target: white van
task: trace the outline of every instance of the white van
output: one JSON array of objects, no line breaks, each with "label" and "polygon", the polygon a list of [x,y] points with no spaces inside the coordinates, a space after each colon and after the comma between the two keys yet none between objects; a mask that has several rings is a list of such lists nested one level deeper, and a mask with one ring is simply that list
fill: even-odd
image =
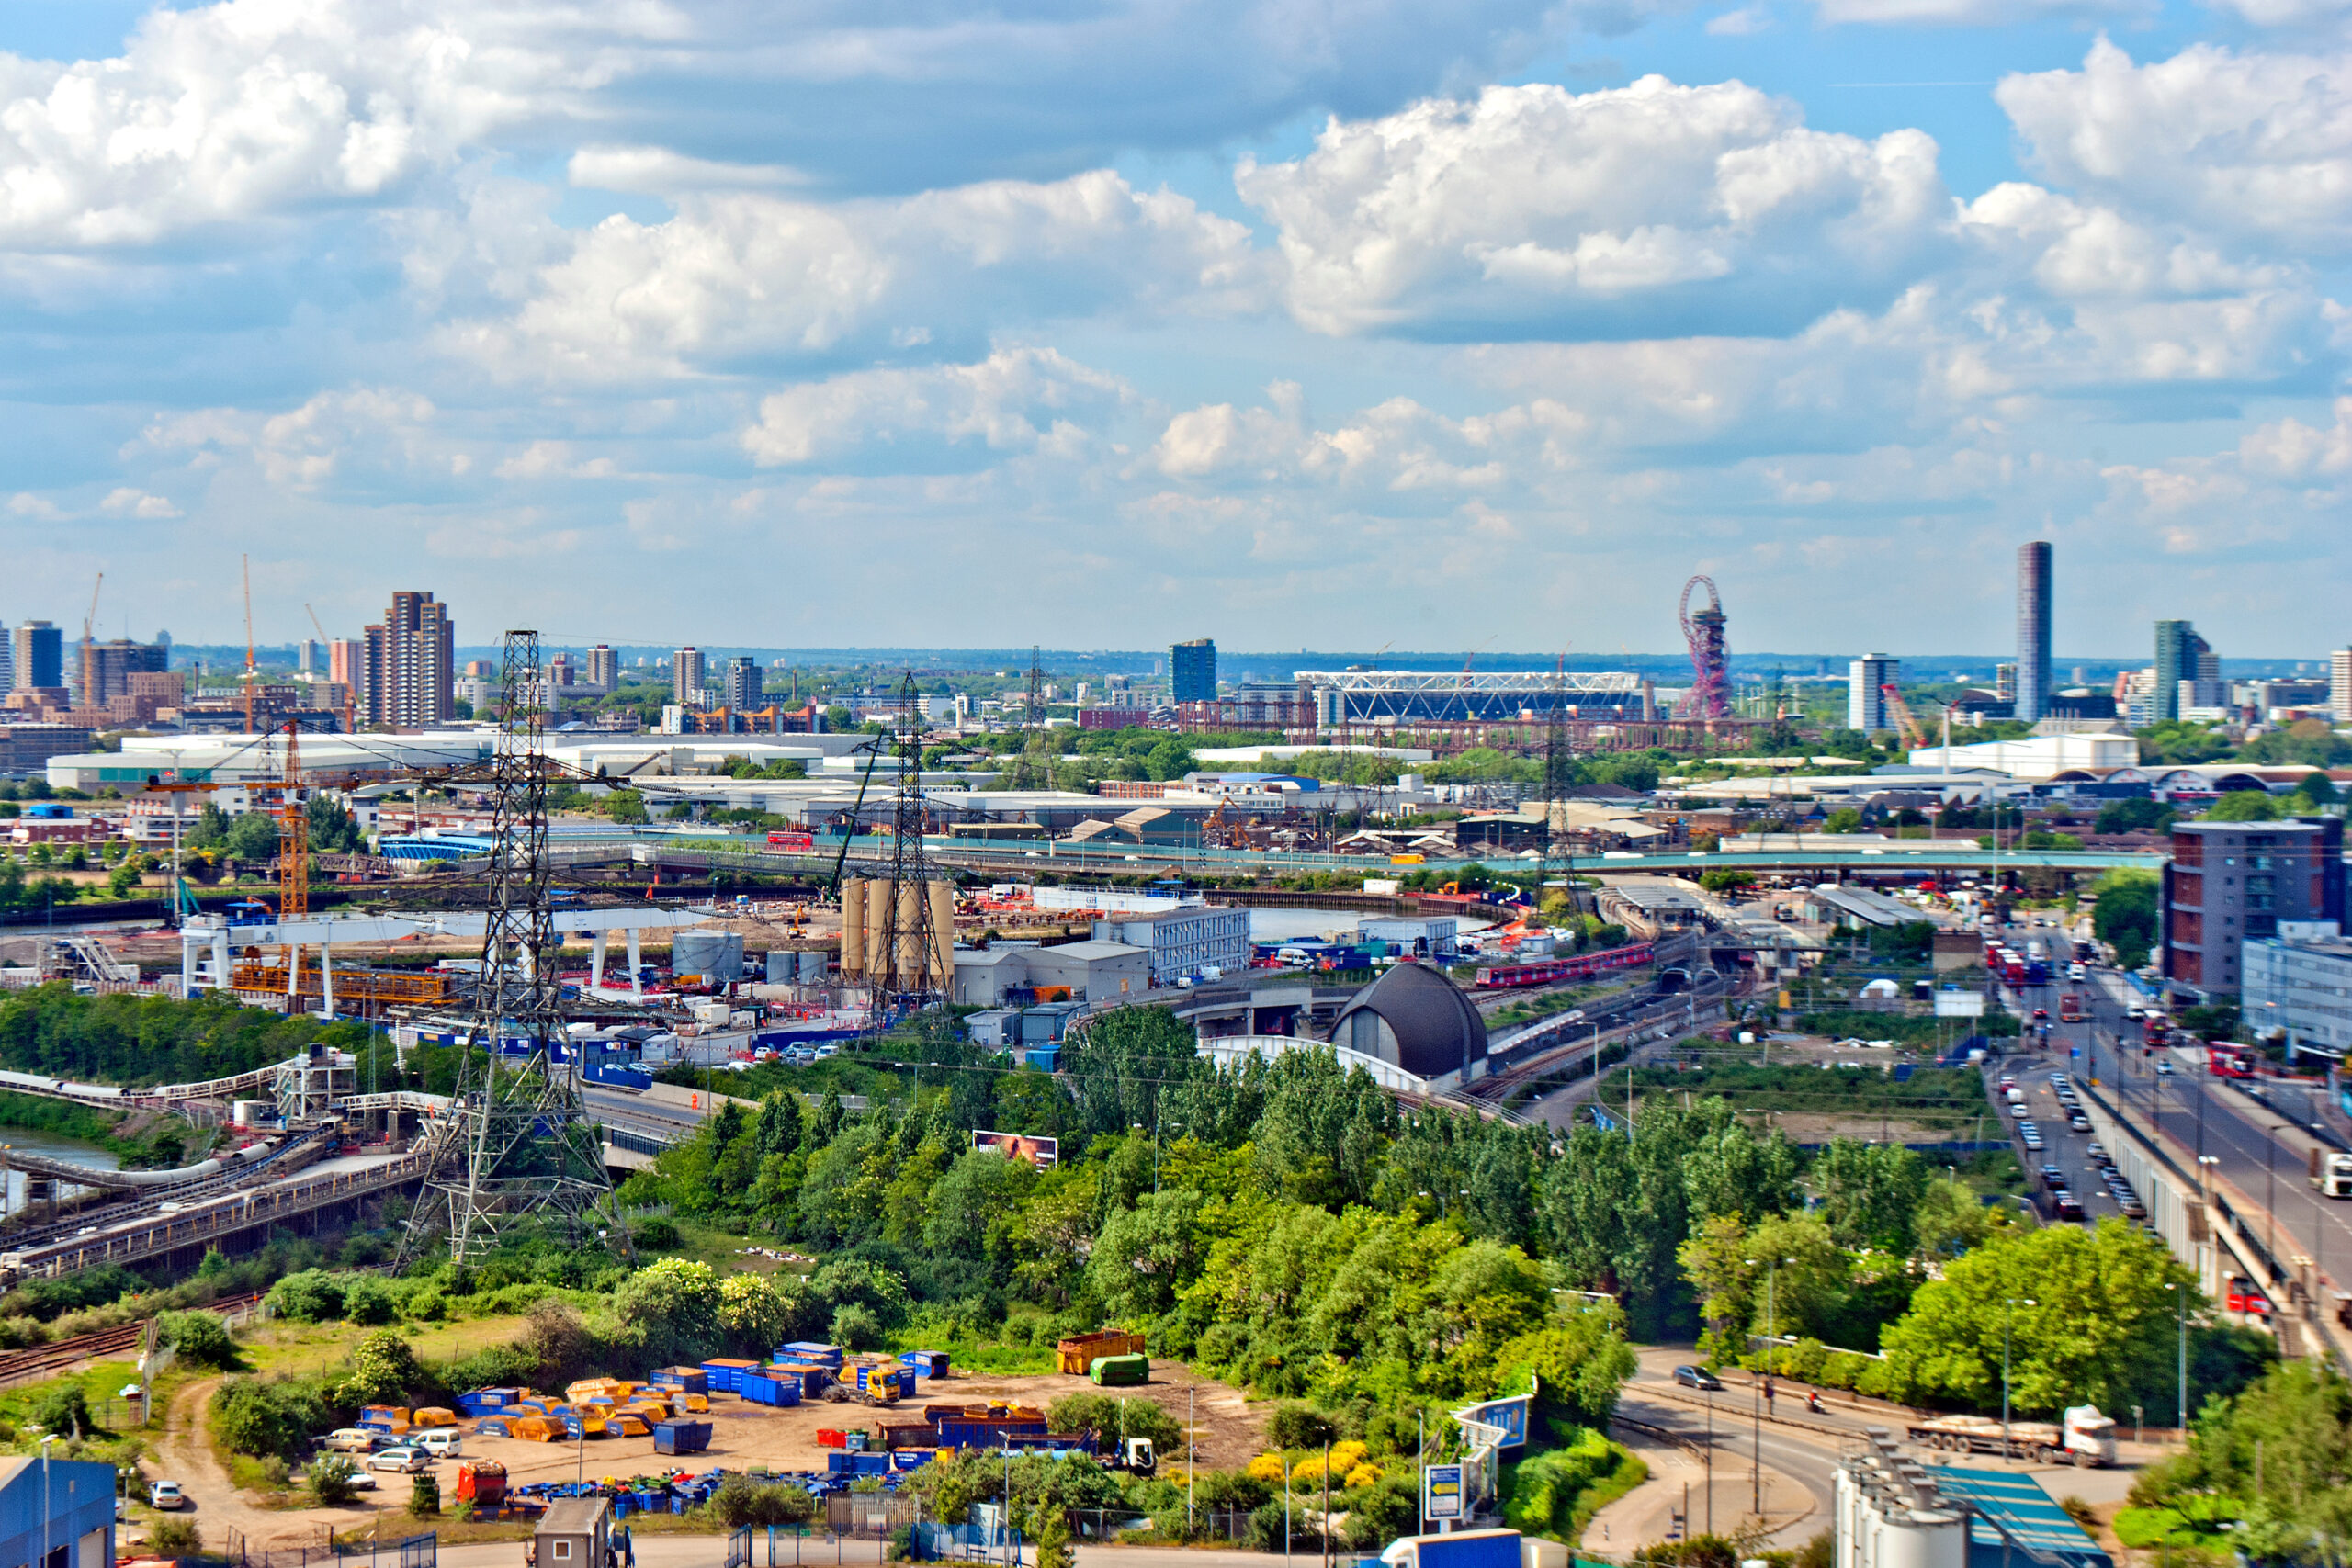
[{"label": "white van", "polygon": [[434,1459],[445,1459],[458,1456],[461,1451],[461,1434],[455,1427],[440,1427],[412,1434],[411,1445],[424,1450]]}]

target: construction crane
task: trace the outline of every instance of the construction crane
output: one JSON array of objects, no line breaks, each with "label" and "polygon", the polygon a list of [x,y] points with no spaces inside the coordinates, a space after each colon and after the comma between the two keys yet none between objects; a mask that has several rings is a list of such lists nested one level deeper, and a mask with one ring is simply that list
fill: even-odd
[{"label": "construction crane", "polygon": [[[356,695],[353,682],[345,682],[344,696],[344,730],[345,734],[356,734],[355,711]],[[330,649],[330,658],[333,639],[329,638],[311,604],[307,601],[304,606],[318,634],[322,646]]]},{"label": "construction crane", "polygon": [[1471,683],[1476,656],[1497,639],[1494,636],[1490,636],[1471,650],[1465,659],[1458,684],[1466,689]]},{"label": "construction crane", "polygon": [[1926,750],[1928,742],[1923,730],[1896,686],[1891,683],[1883,683],[1880,690],[1889,710],[1896,717],[1899,728],[1909,749]]},{"label": "construction crane", "polygon": [[96,706],[94,635],[95,618],[104,575],[102,570],[97,573],[88,613],[85,616],[81,645],[81,697],[84,706]]}]

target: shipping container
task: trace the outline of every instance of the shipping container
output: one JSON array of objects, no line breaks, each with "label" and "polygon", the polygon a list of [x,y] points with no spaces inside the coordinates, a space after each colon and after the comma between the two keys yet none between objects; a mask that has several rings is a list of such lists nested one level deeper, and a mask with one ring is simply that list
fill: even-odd
[{"label": "shipping container", "polygon": [[844,1354],[841,1347],[817,1342],[789,1342],[776,1352],[776,1358],[813,1361],[837,1371],[843,1365]]},{"label": "shipping container", "polygon": [[758,1362],[730,1359],[716,1359],[704,1361],[701,1366],[707,1378],[707,1393],[738,1393],[737,1380],[743,1371],[757,1370]]},{"label": "shipping container", "polygon": [[1147,1349],[1143,1335],[1106,1330],[1059,1341],[1057,1348],[1057,1370],[1065,1375],[1087,1376],[1094,1360],[1103,1357],[1139,1353]]},{"label": "shipping container", "polygon": [[1132,1386],[1148,1382],[1149,1368],[1148,1357],[1139,1354],[1097,1357],[1089,1369],[1090,1379],[1100,1386]]},{"label": "shipping container", "polygon": [[706,1451],[708,1446],[712,1432],[711,1423],[673,1420],[660,1424],[653,1430],[655,1451],[660,1454],[674,1455]]},{"label": "shipping container", "polygon": [[818,1397],[832,1379],[830,1370],[816,1363],[786,1360],[773,1363],[765,1370],[767,1375],[782,1379],[793,1379],[798,1382],[804,1398]]},{"label": "shipping container", "polygon": [[673,1388],[690,1393],[707,1394],[709,1391],[707,1375],[701,1367],[678,1366],[661,1369],[654,1373],[651,1382],[656,1388]]},{"label": "shipping container", "polygon": [[902,1354],[899,1359],[903,1364],[914,1370],[918,1376],[927,1378],[944,1377],[948,1374],[950,1359],[947,1352],[933,1350],[913,1350]]}]

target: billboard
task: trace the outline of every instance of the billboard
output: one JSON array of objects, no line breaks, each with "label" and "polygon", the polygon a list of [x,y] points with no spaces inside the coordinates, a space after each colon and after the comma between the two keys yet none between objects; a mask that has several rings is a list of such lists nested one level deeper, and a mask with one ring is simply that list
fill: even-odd
[{"label": "billboard", "polygon": [[1423,1471],[1422,1518],[1429,1520],[1454,1520],[1464,1517],[1464,1466],[1455,1463],[1426,1466]]},{"label": "billboard", "polygon": [[1935,993],[1935,1016],[1940,1018],[1974,1018],[1983,1016],[1985,1010],[1985,998],[1982,993],[1971,991],[1940,990]]},{"label": "billboard", "polygon": [[1471,1406],[1455,1413],[1458,1418],[1483,1423],[1499,1429],[1501,1436],[1498,1446],[1506,1450],[1524,1447],[1527,1441],[1529,1409],[1533,1395],[1516,1395]]},{"label": "billboard", "polygon": [[1011,1158],[1025,1159],[1040,1169],[1053,1169],[1057,1164],[1057,1139],[1053,1137],[1022,1134],[983,1130],[974,1130],[974,1149],[993,1149]]}]

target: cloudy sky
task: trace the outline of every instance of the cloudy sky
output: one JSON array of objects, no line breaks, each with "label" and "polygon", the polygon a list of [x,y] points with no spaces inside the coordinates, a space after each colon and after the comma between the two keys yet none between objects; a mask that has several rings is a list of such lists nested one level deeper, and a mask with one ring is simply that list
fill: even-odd
[{"label": "cloudy sky", "polygon": [[2348,641],[2352,202],[2352,0],[258,0],[156,8],[102,0],[0,2],[0,520],[9,568],[0,615],[78,622],[102,569],[101,635],[238,636],[237,555],[249,551],[263,638],[350,633],[402,587],[450,599],[467,642],[526,623],[570,641],[1139,647],[1204,634],[1227,646],[1668,649],[1681,580],[1704,570],[1722,586],[1736,649],[1996,650],[2008,643],[2014,546],[2057,542],[2060,658],[2135,650],[2154,616],[2189,615],[2226,654],[2312,657]]}]

